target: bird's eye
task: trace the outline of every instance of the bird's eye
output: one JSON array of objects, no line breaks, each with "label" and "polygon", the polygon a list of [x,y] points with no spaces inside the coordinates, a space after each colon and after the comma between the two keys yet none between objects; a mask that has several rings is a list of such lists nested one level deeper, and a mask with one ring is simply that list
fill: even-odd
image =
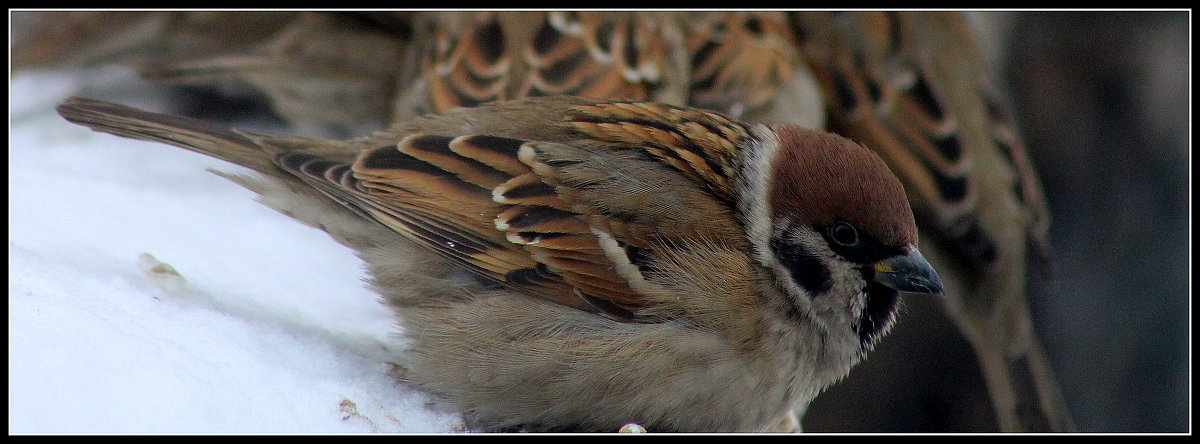
[{"label": "bird's eye", "polygon": [[834,242],[844,246],[855,246],[859,241],[859,236],[854,226],[849,223],[840,221],[833,224],[829,229],[830,237]]}]

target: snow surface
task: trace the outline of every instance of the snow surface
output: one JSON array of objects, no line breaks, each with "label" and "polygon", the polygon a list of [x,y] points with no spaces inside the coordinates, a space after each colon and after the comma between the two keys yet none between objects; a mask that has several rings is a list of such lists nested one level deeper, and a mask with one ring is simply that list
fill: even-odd
[{"label": "snow surface", "polygon": [[[428,396],[397,383],[388,373],[400,350],[391,314],[365,286],[362,261],[319,231],[300,224],[255,202],[253,193],[204,170],[243,171],[229,164],[165,145],[124,139],[70,124],[54,113],[53,107],[82,88],[81,74],[31,73],[10,77],[9,226],[9,433],[289,433],[449,432],[463,430],[460,417],[435,411]],[[183,282],[138,265],[143,252],[176,268]]]}]

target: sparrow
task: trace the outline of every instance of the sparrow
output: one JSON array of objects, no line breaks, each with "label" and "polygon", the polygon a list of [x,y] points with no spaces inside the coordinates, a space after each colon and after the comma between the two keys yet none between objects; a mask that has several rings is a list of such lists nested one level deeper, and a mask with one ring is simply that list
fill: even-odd
[{"label": "sparrow", "polygon": [[941,293],[943,283],[919,250],[917,226],[902,184],[876,153],[841,136],[785,123],[749,123],[706,110],[649,102],[548,96],[487,103],[428,115],[361,138],[342,141],[236,130],[181,116],[155,113],[100,101],[71,98],[57,108],[66,120],[118,136],[163,142],[250,168],[256,176],[217,173],[259,194],[264,204],[322,231],[359,253],[372,275],[371,285],[395,312],[410,347],[402,358],[407,381],[438,396],[478,426],[493,430],[614,431],[631,422],[653,431],[752,432],[769,430],[841,378],[875,346],[895,321],[900,293]]},{"label": "sparrow", "polygon": [[45,11],[14,13],[14,42],[12,52],[12,69],[81,68],[114,65],[132,68],[144,79],[184,87],[212,87],[220,96],[263,100],[277,114],[301,132],[330,135],[357,135],[384,127],[383,116],[390,116],[399,81],[397,75],[406,69],[408,39],[400,21],[405,13],[350,13],[210,11]]},{"label": "sparrow", "polygon": [[972,345],[986,381],[1000,430],[1016,432],[1072,432],[1074,425],[1045,352],[1032,326],[1030,298],[1047,297],[1052,254],[1048,233],[1050,218],[1042,185],[998,86],[991,80],[967,18],[958,12],[885,12],[789,14],[804,61],[821,85],[829,120],[827,129],[862,143],[879,153],[903,182],[928,244],[929,259],[941,270],[946,287],[942,308]]},{"label": "sparrow", "polygon": [[[254,85],[291,124],[306,133],[342,135],[491,101],[560,94],[657,102],[712,110],[743,120],[784,122],[830,131],[859,142],[879,154],[903,184],[926,244],[923,249],[946,283],[941,307],[975,349],[1001,431],[1072,431],[1073,424],[1041,342],[1033,328],[1029,305],[1034,298],[1047,297],[1052,253],[1047,232],[1050,220],[1039,178],[998,85],[992,82],[965,14],[948,12],[704,11],[431,11],[299,13],[277,19],[283,26],[241,27],[243,46],[219,45],[219,50],[153,57],[113,57],[135,66],[147,77],[180,85],[235,81]],[[291,62],[292,53],[325,54]],[[377,45],[354,45],[354,34]],[[161,33],[159,40],[178,39]]]},{"label": "sparrow", "polygon": [[118,64],[136,67],[143,63],[159,63],[184,57],[199,57],[206,54],[229,53],[268,39],[289,23],[297,21],[300,12],[167,11],[12,11],[12,33],[11,70],[89,67]]},{"label": "sparrow", "polygon": [[962,14],[933,12],[648,12],[622,14],[560,11],[539,13],[434,13],[414,19],[415,36],[425,36],[421,73],[397,104],[397,115],[412,116],[500,99],[561,93],[598,97],[622,97],[689,105],[750,119],[778,121],[825,129],[860,142],[879,154],[902,181],[928,239],[931,259],[946,276],[945,311],[975,348],[1001,430],[1017,432],[1071,431],[1074,427],[1049,361],[1033,329],[1028,297],[1045,297],[1051,252],[1048,237],[1049,215],[1040,181],[998,87],[991,82],[967,20]]}]

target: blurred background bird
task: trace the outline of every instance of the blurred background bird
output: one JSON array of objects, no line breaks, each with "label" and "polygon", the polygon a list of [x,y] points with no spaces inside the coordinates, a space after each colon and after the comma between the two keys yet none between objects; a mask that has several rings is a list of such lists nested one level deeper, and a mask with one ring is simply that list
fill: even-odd
[{"label": "blurred background bird", "polygon": [[[1183,136],[1186,114],[1186,53],[1187,13],[783,12],[582,11],[184,12],[14,12],[12,69],[73,69],[112,65],[131,67],[147,80],[180,87],[179,112],[205,118],[276,120],[304,134],[332,137],[355,136],[419,115],[501,99],[558,94],[650,100],[708,108],[749,120],[781,121],[828,129],[874,148],[904,182],[922,230],[922,246],[947,285],[939,299],[907,298],[899,325],[873,356],[813,403],[803,420],[805,431],[1177,431],[1183,427],[1186,375],[1186,254],[1179,237],[1149,235],[1184,232]],[[1160,244],[1112,248],[1124,236]],[[1146,87],[1122,76],[1159,76]],[[1135,103],[1153,103],[1128,115],[1116,112]],[[1143,33],[1093,33],[1094,29],[1132,29]],[[1153,419],[1138,416],[1165,408],[1172,410]],[[1122,316],[1137,309],[1145,319]],[[1162,167],[1172,174],[1146,176]]]}]

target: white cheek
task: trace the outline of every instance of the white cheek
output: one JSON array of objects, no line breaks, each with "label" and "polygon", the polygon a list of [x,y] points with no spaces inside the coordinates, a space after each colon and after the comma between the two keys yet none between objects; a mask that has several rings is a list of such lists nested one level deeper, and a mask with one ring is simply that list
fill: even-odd
[{"label": "white cheek", "polygon": [[778,230],[786,229],[790,224],[785,221],[772,221],[768,202],[773,178],[772,166],[780,149],[778,135],[761,123],[750,129],[755,141],[743,150],[742,165],[737,179],[738,207],[753,249],[753,257],[766,268],[772,270],[778,287],[785,290],[792,300],[793,305],[830,331],[845,331],[849,338],[852,332],[850,325],[865,306],[864,283],[861,272],[830,250],[822,235],[807,226],[790,234],[792,241],[818,256],[829,272],[832,279],[830,292],[812,296],[792,279],[790,270],[780,263],[769,243]]},{"label": "white cheek", "polygon": [[770,183],[772,176],[772,165],[779,149],[779,140],[776,134],[764,125],[759,124],[750,129],[755,141],[743,150],[742,165],[737,182],[739,200],[738,209],[746,226],[747,235],[754,248],[754,256],[763,265],[769,268],[776,268],[778,264],[768,246],[772,233],[772,222],[767,201],[770,191]]},{"label": "white cheek", "polygon": [[[865,282],[859,269],[853,264],[843,259],[831,250],[822,235],[806,227],[792,234],[792,241],[802,245],[804,249],[820,258],[822,265],[828,269],[831,281],[829,291],[809,297],[811,309],[829,322],[849,322],[853,319],[857,319],[857,314],[861,312],[865,306]],[[788,270],[779,267],[785,274]],[[792,286],[799,288],[793,282]]]}]

